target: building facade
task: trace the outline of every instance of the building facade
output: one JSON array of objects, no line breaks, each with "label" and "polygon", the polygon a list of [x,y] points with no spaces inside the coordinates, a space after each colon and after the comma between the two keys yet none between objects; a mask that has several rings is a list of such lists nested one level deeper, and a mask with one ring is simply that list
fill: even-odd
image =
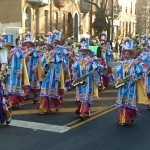
[{"label": "building facade", "polygon": [[136,0],[128,0],[122,1],[124,0],[118,0],[118,5],[115,10],[116,10],[116,14],[114,11],[114,16],[116,16],[114,20],[114,29],[115,35],[117,38],[121,38],[126,37],[129,33],[133,35],[131,36],[135,36],[136,34],[136,26],[137,22],[136,15]]},{"label": "building facade", "polygon": [[[1,5],[0,14],[0,32],[12,33],[16,36],[20,35],[23,37],[26,32],[30,31],[36,36],[39,34],[45,34],[49,31],[52,31],[56,29],[62,31],[64,39],[69,36],[73,36],[79,39],[83,34],[88,36],[94,34],[91,28],[91,25],[94,20],[94,13],[96,10],[94,6],[91,7],[89,3],[84,0],[0,0]],[[114,38],[113,39],[121,37],[125,37],[129,32],[133,35],[137,34],[136,33],[136,13],[135,8],[136,4],[136,0],[110,0],[108,4],[109,9],[112,16],[110,16],[113,21],[113,30],[112,30]],[[95,0],[91,1],[100,5],[101,1]],[[111,12],[112,8],[113,6],[113,12]]]},{"label": "building facade", "polygon": [[88,34],[90,29],[90,14],[89,16],[90,5],[83,0],[0,0],[1,5],[0,14],[0,30],[1,32],[12,33],[17,36],[18,35],[19,35],[23,36],[27,31],[31,31],[35,36],[39,34],[45,34],[49,31],[52,31],[56,29],[62,31],[64,37],[73,36],[74,36],[78,39],[80,34]]},{"label": "building facade", "polygon": [[[1,5],[0,14],[0,31],[2,32],[11,33],[15,35],[16,36],[20,35],[24,35],[27,31],[31,31],[34,34],[38,33],[39,29],[42,32],[44,32],[45,28],[47,27],[46,22],[47,24],[49,23],[45,12],[49,10],[49,4],[50,4],[49,0],[10,0],[0,0]],[[47,18],[47,22],[45,21]]]}]

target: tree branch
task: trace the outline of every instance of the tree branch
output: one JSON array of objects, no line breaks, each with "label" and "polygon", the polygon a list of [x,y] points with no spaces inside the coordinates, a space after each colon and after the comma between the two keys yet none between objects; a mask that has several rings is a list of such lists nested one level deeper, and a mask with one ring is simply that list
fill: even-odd
[{"label": "tree branch", "polygon": [[92,0],[91,1],[89,0],[85,0],[86,2],[92,4],[90,5],[94,5],[100,12],[101,10],[101,9],[98,5],[97,3],[92,2]]}]

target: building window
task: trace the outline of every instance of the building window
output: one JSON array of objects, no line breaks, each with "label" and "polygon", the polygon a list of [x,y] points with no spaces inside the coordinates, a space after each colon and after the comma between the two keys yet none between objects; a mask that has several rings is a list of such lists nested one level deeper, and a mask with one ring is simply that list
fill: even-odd
[{"label": "building window", "polygon": [[133,32],[132,30],[133,34],[135,34],[135,23],[132,23],[132,28]]},{"label": "building window", "polygon": [[27,7],[25,12],[26,16],[25,21],[25,26],[26,32],[29,31],[31,31],[31,15],[32,17],[31,12],[31,8],[29,7]]},{"label": "building window", "polygon": [[47,33],[49,29],[48,28],[48,10],[45,10],[45,33]]},{"label": "building window", "polygon": [[72,36],[73,34],[73,18],[71,13],[69,11],[68,15],[67,26],[67,34],[68,36]]},{"label": "building window", "polygon": [[129,22],[129,33],[131,33],[131,22]]},{"label": "building window", "polygon": [[126,30],[125,28],[126,32],[126,37],[128,34],[128,22],[126,22]]},{"label": "building window", "polygon": [[133,7],[132,9],[133,5],[132,7],[132,1],[131,3],[131,7],[130,12],[132,15],[132,11]]},{"label": "building window", "polygon": [[79,32],[78,25],[78,20],[79,22],[78,18],[78,14],[76,12],[74,19],[74,35],[77,40],[78,38],[78,30]]},{"label": "building window", "polygon": [[39,21],[40,23],[39,18],[39,9],[36,9],[36,32],[38,35],[39,31],[39,24],[40,26]]},{"label": "building window", "polygon": [[123,37],[125,34],[125,25],[123,21],[122,23],[123,33]]},{"label": "building window", "polygon": [[[135,16],[137,12],[136,13],[137,9],[134,9]],[[135,8],[137,8],[137,2],[135,5]]]},{"label": "building window", "polygon": [[125,13],[129,12],[127,10],[127,6],[125,9]]},{"label": "building window", "polygon": [[64,12],[62,15],[62,33],[65,34],[65,28],[66,24],[65,26],[66,21],[65,23],[66,17]]},{"label": "building window", "polygon": [[58,13],[56,11],[54,14],[54,25],[55,29],[58,29]]},{"label": "building window", "polygon": [[89,32],[89,15],[86,15],[86,32]]}]

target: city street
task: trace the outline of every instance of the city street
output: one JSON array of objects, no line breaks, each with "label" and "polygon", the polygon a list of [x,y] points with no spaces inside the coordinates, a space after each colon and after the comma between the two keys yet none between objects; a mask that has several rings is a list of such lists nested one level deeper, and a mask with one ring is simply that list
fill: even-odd
[{"label": "city street", "polygon": [[149,150],[150,145],[149,142],[150,135],[149,134],[149,130],[150,122],[149,118],[150,112],[145,106],[139,106],[140,111],[140,115],[135,122],[135,123],[130,126],[125,127],[117,125],[116,118],[117,110],[114,106],[117,94],[117,91],[114,87],[114,82],[103,91],[99,93],[100,98],[98,99],[94,98],[94,103],[92,107],[92,112],[90,117],[83,121],[82,121],[76,116],[74,112],[76,107],[74,103],[75,91],[71,91],[67,92],[61,109],[57,112],[54,111],[50,114],[44,116],[39,114],[37,110],[38,104],[33,105],[31,100],[25,102],[20,110],[14,110],[11,124],[9,126],[5,125],[1,126],[0,133],[0,149],[3,150],[57,150],[61,149],[66,150],[75,150],[73,149],[82,150],[84,149],[89,150],[127,150]]},{"label": "city street", "polygon": [[[150,150],[150,104],[148,100],[150,97],[150,73],[149,75],[150,64],[150,0],[50,0],[1,0],[0,19],[0,150]],[[71,79],[73,83],[70,84]]]},{"label": "city street", "polygon": [[[64,102],[61,109],[57,113],[55,110],[50,114],[44,116],[39,114],[37,110],[38,104],[33,105],[31,100],[27,101],[28,102],[23,103],[21,110],[14,110],[11,124],[8,126],[5,125],[1,127],[0,135],[1,137],[0,143],[4,143],[0,146],[4,149],[10,150],[9,149],[19,150],[26,149],[24,150],[33,149],[38,149],[40,150],[45,149],[49,150],[50,149],[62,149],[63,144],[65,147],[63,149],[79,149],[82,148],[82,142],[80,143],[78,148],[76,146],[78,145],[74,139],[77,134],[79,142],[84,137],[83,133],[87,131],[86,130],[90,133],[93,129],[93,131],[100,126],[94,121],[100,117],[112,110],[115,109],[114,105],[116,97],[116,90],[112,84],[107,89],[99,94],[100,98],[98,99],[94,96],[94,103],[92,107],[91,117],[83,121],[78,118],[75,113],[76,106],[74,102],[75,90],[67,92],[65,97]],[[70,139],[70,147],[69,145],[64,144]],[[94,132],[95,137],[100,135],[98,131],[96,136]],[[94,123],[93,125],[90,123]],[[115,116],[112,117],[115,118]],[[63,140],[60,139],[63,138]],[[88,144],[88,138],[87,141]]]}]

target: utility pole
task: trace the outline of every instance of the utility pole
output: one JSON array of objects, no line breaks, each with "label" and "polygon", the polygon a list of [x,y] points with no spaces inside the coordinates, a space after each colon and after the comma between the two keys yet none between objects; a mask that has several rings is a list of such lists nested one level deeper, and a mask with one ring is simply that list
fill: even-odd
[{"label": "utility pole", "polygon": [[114,0],[111,0],[111,40],[113,43],[113,37],[114,29],[113,25],[114,13]]},{"label": "utility pole", "polygon": [[92,20],[93,16],[92,18],[93,11],[93,8],[92,4],[93,0],[91,0],[91,4],[90,15],[90,38],[92,38]]},{"label": "utility pole", "polygon": [[52,0],[50,2],[50,30],[52,33],[52,20],[53,22],[52,17]]}]

